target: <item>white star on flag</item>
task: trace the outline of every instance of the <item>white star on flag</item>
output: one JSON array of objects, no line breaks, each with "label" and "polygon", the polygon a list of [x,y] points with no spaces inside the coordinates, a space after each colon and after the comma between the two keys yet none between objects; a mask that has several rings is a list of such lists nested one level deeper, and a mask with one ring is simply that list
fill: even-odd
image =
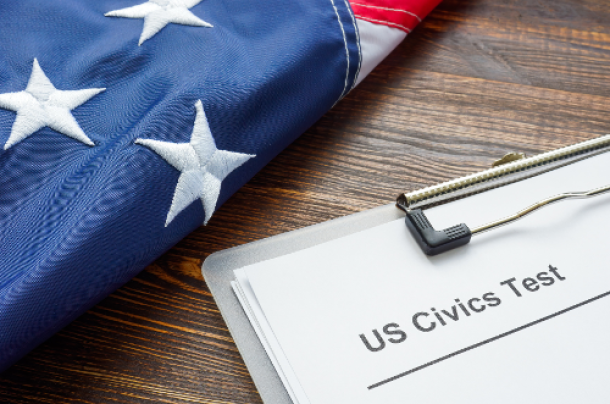
[{"label": "white star on flag", "polygon": [[189,9],[200,3],[203,0],[149,0],[148,2],[135,6],[108,12],[104,15],[108,17],[144,18],[144,25],[142,33],[139,40],[139,45],[152,37],[156,34],[168,24],[173,23],[190,26],[205,27],[213,27],[212,25],[202,20],[193,14]]},{"label": "white star on flag", "polygon": [[56,131],[90,146],[95,145],[84,133],[70,111],[84,103],[97,94],[105,90],[105,88],[98,88],[68,91],[57,90],[40,67],[38,61],[34,59],[31,75],[25,90],[20,92],[0,94],[0,108],[17,112],[17,116],[12,128],[10,136],[4,147],[4,151],[44,127],[48,127]]},{"label": "white star on flag", "polygon": [[135,143],[145,146],[155,152],[175,168],[181,172],[174,194],[171,206],[167,216],[165,226],[167,227],[172,220],[195,200],[200,199],[203,205],[205,214],[204,225],[209,221],[215,209],[222,183],[226,176],[255,155],[251,155],[217,149],[200,99],[196,104],[196,116],[191,138],[189,143],[174,143],[149,139],[137,139]]}]

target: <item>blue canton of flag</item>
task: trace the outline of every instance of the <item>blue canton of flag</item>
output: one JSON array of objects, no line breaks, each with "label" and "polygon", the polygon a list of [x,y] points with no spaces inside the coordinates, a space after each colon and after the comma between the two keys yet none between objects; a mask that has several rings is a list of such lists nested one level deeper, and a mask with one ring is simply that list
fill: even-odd
[{"label": "blue canton of flag", "polygon": [[54,1],[22,0],[1,2],[0,15],[0,370],[4,369],[124,283],[210,217],[220,205],[278,153],[318,119],[354,86],[360,62],[356,23],[346,0],[58,0]]}]

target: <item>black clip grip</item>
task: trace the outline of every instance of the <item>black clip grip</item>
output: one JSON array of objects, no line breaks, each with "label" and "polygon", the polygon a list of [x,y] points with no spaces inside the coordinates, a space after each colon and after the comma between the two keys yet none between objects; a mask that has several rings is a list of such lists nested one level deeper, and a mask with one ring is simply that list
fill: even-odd
[{"label": "black clip grip", "polygon": [[467,225],[463,223],[439,231],[434,229],[421,209],[406,210],[406,224],[410,231],[425,254],[432,256],[468,244],[471,238],[472,234]]}]

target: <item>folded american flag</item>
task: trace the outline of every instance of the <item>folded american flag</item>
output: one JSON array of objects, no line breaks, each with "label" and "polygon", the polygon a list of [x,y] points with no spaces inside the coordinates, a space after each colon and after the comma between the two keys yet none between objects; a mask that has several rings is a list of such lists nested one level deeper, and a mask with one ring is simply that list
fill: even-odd
[{"label": "folded american flag", "polygon": [[201,224],[242,185],[361,81],[441,0],[184,0],[19,0],[0,3],[0,251],[0,370],[4,369],[124,283]]}]

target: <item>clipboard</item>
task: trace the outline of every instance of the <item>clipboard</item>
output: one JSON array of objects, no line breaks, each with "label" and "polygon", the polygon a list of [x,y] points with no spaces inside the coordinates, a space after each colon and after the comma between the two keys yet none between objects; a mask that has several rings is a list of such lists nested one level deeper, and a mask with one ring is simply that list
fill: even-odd
[{"label": "clipboard", "polygon": [[[397,202],[293,231],[215,253],[209,256],[202,265],[202,274],[214,298],[265,404],[292,404],[290,397],[235,294],[231,286],[235,269],[285,255],[405,217],[407,226],[422,249],[426,254],[426,241],[419,236],[417,226],[411,226],[409,213],[452,201],[529,178],[610,150],[610,134],[598,138],[528,158],[516,153],[510,153],[494,163],[491,169],[433,186],[400,195]],[[563,195],[549,197],[534,209],[530,207],[509,217],[498,220],[497,226],[516,220],[547,204],[566,199]],[[579,194],[573,197],[595,196],[610,190],[610,186],[605,186],[588,195]],[[484,231],[492,229],[497,224],[491,223],[476,227]],[[450,248],[458,247],[466,243],[458,243]]]}]

